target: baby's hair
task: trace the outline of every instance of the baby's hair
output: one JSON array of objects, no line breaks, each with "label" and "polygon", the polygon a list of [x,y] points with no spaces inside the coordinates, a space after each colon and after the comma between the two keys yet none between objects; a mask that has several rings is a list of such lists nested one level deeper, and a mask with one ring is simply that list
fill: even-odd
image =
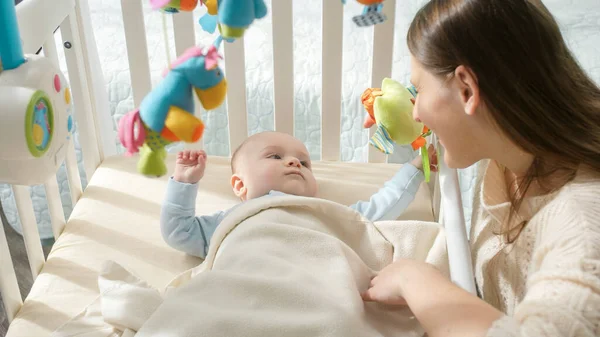
[{"label": "baby's hair", "polygon": [[261,135],[269,133],[278,133],[275,131],[263,131],[250,136],[247,138],[236,148],[231,157],[231,162],[230,160],[232,174],[236,174],[236,163],[241,152],[241,151],[246,145],[248,143],[253,139]]},{"label": "baby's hair", "polygon": [[232,174],[235,174],[236,172],[236,162],[239,156],[239,154],[244,145],[247,143],[249,138],[248,137],[245,141],[236,148],[231,157],[231,162],[230,160]]}]

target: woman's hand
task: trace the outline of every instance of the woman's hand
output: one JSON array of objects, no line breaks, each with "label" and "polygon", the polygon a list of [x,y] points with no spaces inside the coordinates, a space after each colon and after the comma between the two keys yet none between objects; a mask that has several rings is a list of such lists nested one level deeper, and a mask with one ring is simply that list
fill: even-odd
[{"label": "woman's hand", "polygon": [[373,301],[390,305],[407,305],[430,337],[479,336],[484,336],[493,322],[502,317],[502,313],[485,302],[452,283],[447,277],[431,264],[411,259],[401,259],[382,269],[372,280],[369,289],[362,294],[364,301]]},{"label": "woman's hand", "polygon": [[403,260],[390,264],[383,269],[371,280],[369,288],[363,293],[361,295],[364,301],[377,302],[390,305],[406,305],[406,301],[403,299],[400,283],[402,268],[404,264]]},{"label": "woman's hand", "polygon": [[403,292],[408,282],[417,281],[424,277],[433,277],[437,276],[443,278],[443,275],[433,266],[427,263],[411,259],[399,259],[399,260],[385,267],[372,279],[368,290],[361,294],[363,300],[377,302],[390,305],[407,305]]}]

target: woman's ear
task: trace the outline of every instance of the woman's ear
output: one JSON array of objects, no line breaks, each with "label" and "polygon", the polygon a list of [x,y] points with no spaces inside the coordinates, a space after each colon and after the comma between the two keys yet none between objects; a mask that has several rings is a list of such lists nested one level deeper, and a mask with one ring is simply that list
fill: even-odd
[{"label": "woman's ear", "polygon": [[246,199],[247,191],[247,190],[242,179],[238,174],[234,174],[231,178],[231,184],[234,194],[238,197],[243,201]]},{"label": "woman's ear", "polygon": [[460,97],[462,105],[463,103],[464,110],[467,115],[474,115],[478,108],[480,103],[480,95],[478,82],[477,78],[472,70],[462,65],[457,67],[454,74],[457,81],[460,92]]}]

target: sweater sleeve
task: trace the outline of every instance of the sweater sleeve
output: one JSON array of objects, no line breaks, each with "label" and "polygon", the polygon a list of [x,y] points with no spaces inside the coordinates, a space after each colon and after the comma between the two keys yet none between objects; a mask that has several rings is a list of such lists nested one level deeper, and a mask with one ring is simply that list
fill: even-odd
[{"label": "sweater sleeve", "polygon": [[170,178],[167,184],[166,195],[162,205],[161,216],[161,231],[163,238],[167,244],[174,248],[194,256],[205,258],[212,235],[224,216],[224,212],[218,212],[214,214],[195,217],[195,205],[198,187],[198,184],[187,184],[178,182]]},{"label": "sweater sleeve", "polygon": [[424,179],[424,175],[422,171],[418,169],[413,165],[407,163],[401,167],[391,180],[387,181],[381,189],[371,197],[369,201],[360,201],[350,206],[371,221],[394,220],[401,215],[414,199],[419,188]]},{"label": "sweater sleeve", "polygon": [[584,337],[600,336],[600,204],[598,200],[583,200],[581,195],[573,201],[559,205],[559,209],[549,213],[545,220],[545,227],[538,234],[539,240],[536,244],[533,253],[526,293],[523,299],[516,307],[512,317],[504,316],[493,324],[487,335],[489,337],[539,337],[544,336],[567,337]]}]

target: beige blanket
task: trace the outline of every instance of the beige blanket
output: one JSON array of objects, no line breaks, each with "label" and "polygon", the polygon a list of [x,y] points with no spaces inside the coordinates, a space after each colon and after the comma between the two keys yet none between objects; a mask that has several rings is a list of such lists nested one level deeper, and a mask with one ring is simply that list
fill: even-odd
[{"label": "beige blanket", "polygon": [[[118,292],[119,297],[106,293],[100,297],[105,324],[110,323],[116,331],[137,332],[136,336],[287,336],[423,336],[423,331],[408,309],[391,308],[372,303],[364,303],[359,294],[367,288],[371,278],[379,270],[399,257],[408,257],[432,263],[447,273],[447,256],[443,231],[438,224],[410,221],[390,221],[373,224],[345,206],[321,199],[286,196],[253,200],[240,206],[222,222],[215,233],[206,259],[201,265],[180,275],[161,294],[162,302],[157,304],[156,295],[139,296],[145,292],[139,290],[140,281],[132,279],[126,287],[136,289]],[[58,336],[80,336],[66,325]],[[122,285],[128,283],[105,275],[103,279],[105,283],[107,278]],[[147,308],[146,300],[151,303],[152,313],[138,308]],[[79,329],[85,314],[80,316]],[[107,270],[115,270],[114,265]]]}]

